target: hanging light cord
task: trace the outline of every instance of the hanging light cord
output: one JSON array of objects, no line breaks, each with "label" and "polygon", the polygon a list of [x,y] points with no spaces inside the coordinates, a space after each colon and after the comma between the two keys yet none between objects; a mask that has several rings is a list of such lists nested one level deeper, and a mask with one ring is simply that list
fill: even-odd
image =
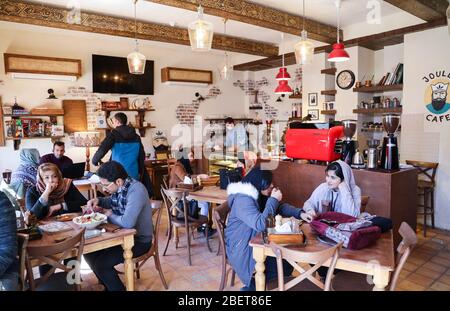
[{"label": "hanging light cord", "polygon": [[303,30],[305,30],[305,0],[303,0]]},{"label": "hanging light cord", "polygon": [[138,0],[134,0],[134,12],[135,26],[134,28],[135,32],[135,36],[136,50],[138,49],[137,32],[137,20],[136,5]]},{"label": "hanging light cord", "polygon": [[338,14],[337,19],[337,43],[340,43],[340,9],[341,1],[339,0],[336,1],[337,11],[337,16]]},{"label": "hanging light cord", "polygon": [[[281,40],[282,38],[281,43],[281,47],[283,47],[284,39],[284,34],[282,31],[281,36]],[[282,67],[284,67],[284,53],[282,53]]]}]

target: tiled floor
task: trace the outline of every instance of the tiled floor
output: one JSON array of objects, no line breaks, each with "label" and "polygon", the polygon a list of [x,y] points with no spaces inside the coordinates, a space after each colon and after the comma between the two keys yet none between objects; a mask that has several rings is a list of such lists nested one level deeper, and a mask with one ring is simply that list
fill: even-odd
[{"label": "tiled floor", "polygon": [[[165,244],[166,218],[162,218],[159,239],[160,258],[164,274],[170,290],[180,290],[205,291],[218,290],[221,276],[221,256],[216,256],[216,252],[210,253],[207,249],[203,235],[196,234],[196,239],[192,241],[192,267],[187,264],[187,251],[184,230],[180,234],[179,248],[175,249],[174,244],[171,242],[166,256],[162,256]],[[397,289],[403,291],[415,290],[450,291],[450,232],[431,229],[427,230],[427,238],[423,237],[420,224],[418,234],[419,241],[401,273]],[[165,290],[155,268],[153,259],[150,259],[141,271],[141,279],[136,281],[136,290]],[[83,280],[83,289],[90,290],[94,288],[97,280],[84,262],[82,266]],[[235,287],[228,287],[227,290],[239,290],[242,285],[237,277]],[[218,239],[216,235],[211,242],[214,251],[218,249]]]}]

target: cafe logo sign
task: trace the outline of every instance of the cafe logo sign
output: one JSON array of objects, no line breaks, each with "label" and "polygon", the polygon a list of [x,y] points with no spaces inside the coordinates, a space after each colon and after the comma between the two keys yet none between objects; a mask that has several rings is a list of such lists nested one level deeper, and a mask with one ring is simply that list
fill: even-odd
[{"label": "cafe logo sign", "polygon": [[446,76],[444,71],[439,71],[435,73],[430,73],[422,79],[428,84],[425,91],[425,104],[428,112],[429,112],[426,116],[426,121],[436,123],[450,122],[450,97],[449,95],[450,75]]}]

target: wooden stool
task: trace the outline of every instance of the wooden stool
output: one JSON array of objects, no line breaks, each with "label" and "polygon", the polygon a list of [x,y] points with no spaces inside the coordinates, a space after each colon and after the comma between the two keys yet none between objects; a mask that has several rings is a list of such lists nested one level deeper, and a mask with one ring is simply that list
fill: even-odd
[{"label": "wooden stool", "polygon": [[423,233],[424,237],[426,236],[427,222],[427,216],[430,215],[431,219],[432,228],[435,228],[434,207],[434,197],[435,179],[437,168],[439,163],[429,162],[414,161],[410,160],[406,160],[406,163],[415,167],[418,171],[418,197],[423,196],[423,204],[418,203],[418,207],[423,207],[423,212],[418,212],[417,215],[424,215]]}]

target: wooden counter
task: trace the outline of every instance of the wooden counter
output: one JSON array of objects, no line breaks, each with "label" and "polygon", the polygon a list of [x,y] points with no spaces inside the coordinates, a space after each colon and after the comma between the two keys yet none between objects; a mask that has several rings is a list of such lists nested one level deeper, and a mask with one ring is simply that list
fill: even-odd
[{"label": "wooden counter", "polygon": [[[371,214],[391,218],[393,222],[394,238],[395,246],[402,240],[398,233],[401,222],[406,221],[414,230],[416,226],[417,196],[417,171],[414,169],[404,169],[393,172],[378,171],[353,169],[356,183],[361,189],[362,195],[368,195],[370,198],[366,211]],[[283,200],[297,206],[302,207],[304,203],[310,196],[316,187],[325,181],[325,166],[308,164],[300,164],[288,161],[283,161],[278,163],[278,167],[274,171],[274,184],[281,189],[283,196]]]}]

